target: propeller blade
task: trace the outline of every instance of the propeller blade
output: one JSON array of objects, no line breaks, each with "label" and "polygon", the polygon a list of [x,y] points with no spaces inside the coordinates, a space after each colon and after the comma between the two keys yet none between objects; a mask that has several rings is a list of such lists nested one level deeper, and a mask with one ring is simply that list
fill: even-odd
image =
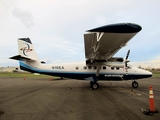
[{"label": "propeller blade", "polygon": [[130,52],[130,50],[128,50],[126,57],[126,61],[128,59]]},{"label": "propeller blade", "polygon": [[130,50],[128,50],[125,61],[125,67],[127,67],[127,63],[130,62],[126,60],[128,59],[130,52]]},{"label": "propeller blade", "polygon": [[127,62],[125,62],[125,67],[127,67]]}]

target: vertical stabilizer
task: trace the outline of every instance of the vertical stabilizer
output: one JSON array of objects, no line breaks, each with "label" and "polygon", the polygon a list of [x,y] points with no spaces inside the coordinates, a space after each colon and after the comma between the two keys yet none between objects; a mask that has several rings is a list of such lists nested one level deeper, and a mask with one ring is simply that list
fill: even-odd
[{"label": "vertical stabilizer", "polygon": [[21,57],[28,58],[28,59],[35,60],[35,61],[38,60],[38,57],[32,43],[30,39],[31,38],[19,38],[18,41],[19,54]]},{"label": "vertical stabilizer", "polygon": [[17,55],[9,58],[12,59],[23,61],[39,61],[38,57],[31,41],[29,38],[19,38],[18,41],[18,47],[19,55]]}]

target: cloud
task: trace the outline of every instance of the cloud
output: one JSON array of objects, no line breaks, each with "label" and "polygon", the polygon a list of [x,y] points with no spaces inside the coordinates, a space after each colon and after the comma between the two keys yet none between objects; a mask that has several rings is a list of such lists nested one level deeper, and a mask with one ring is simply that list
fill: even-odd
[{"label": "cloud", "polygon": [[34,24],[33,17],[31,12],[27,10],[21,10],[17,8],[15,8],[12,12],[13,16],[18,17],[16,18],[20,19],[21,22],[28,28],[30,28],[34,26]]}]

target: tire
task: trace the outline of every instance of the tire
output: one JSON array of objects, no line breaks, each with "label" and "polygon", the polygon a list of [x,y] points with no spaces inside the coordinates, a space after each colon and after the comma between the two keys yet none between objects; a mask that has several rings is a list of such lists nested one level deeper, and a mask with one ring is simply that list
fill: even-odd
[{"label": "tire", "polygon": [[92,87],[93,90],[98,90],[99,86],[99,84],[97,83],[92,83],[91,87]]},{"label": "tire", "polygon": [[138,86],[138,82],[134,81],[133,83],[132,81],[132,86],[133,88],[137,88]]}]

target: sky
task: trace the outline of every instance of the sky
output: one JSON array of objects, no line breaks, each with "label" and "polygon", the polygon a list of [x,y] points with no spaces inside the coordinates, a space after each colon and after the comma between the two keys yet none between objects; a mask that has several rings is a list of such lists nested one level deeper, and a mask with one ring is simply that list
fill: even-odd
[{"label": "sky", "polygon": [[159,48],[160,44],[159,36],[160,32],[160,13],[159,15],[160,7],[160,0],[137,0],[139,1],[131,0],[64,0],[22,0],[0,0],[0,63],[0,67],[11,66],[18,66],[18,61],[12,60],[8,58],[18,54],[18,50],[17,39],[22,38],[29,37],[34,45],[37,53],[40,60],[46,61],[46,63],[51,63],[78,62],[85,61],[84,44],[84,38],[83,36],[87,30],[109,24],[120,23],[135,23],[141,25],[142,29],[132,40],[128,42],[127,46],[118,51],[115,57],[125,57],[129,49],[131,50],[129,58],[132,64],[139,65],[147,67],[160,67],[160,52]]}]

